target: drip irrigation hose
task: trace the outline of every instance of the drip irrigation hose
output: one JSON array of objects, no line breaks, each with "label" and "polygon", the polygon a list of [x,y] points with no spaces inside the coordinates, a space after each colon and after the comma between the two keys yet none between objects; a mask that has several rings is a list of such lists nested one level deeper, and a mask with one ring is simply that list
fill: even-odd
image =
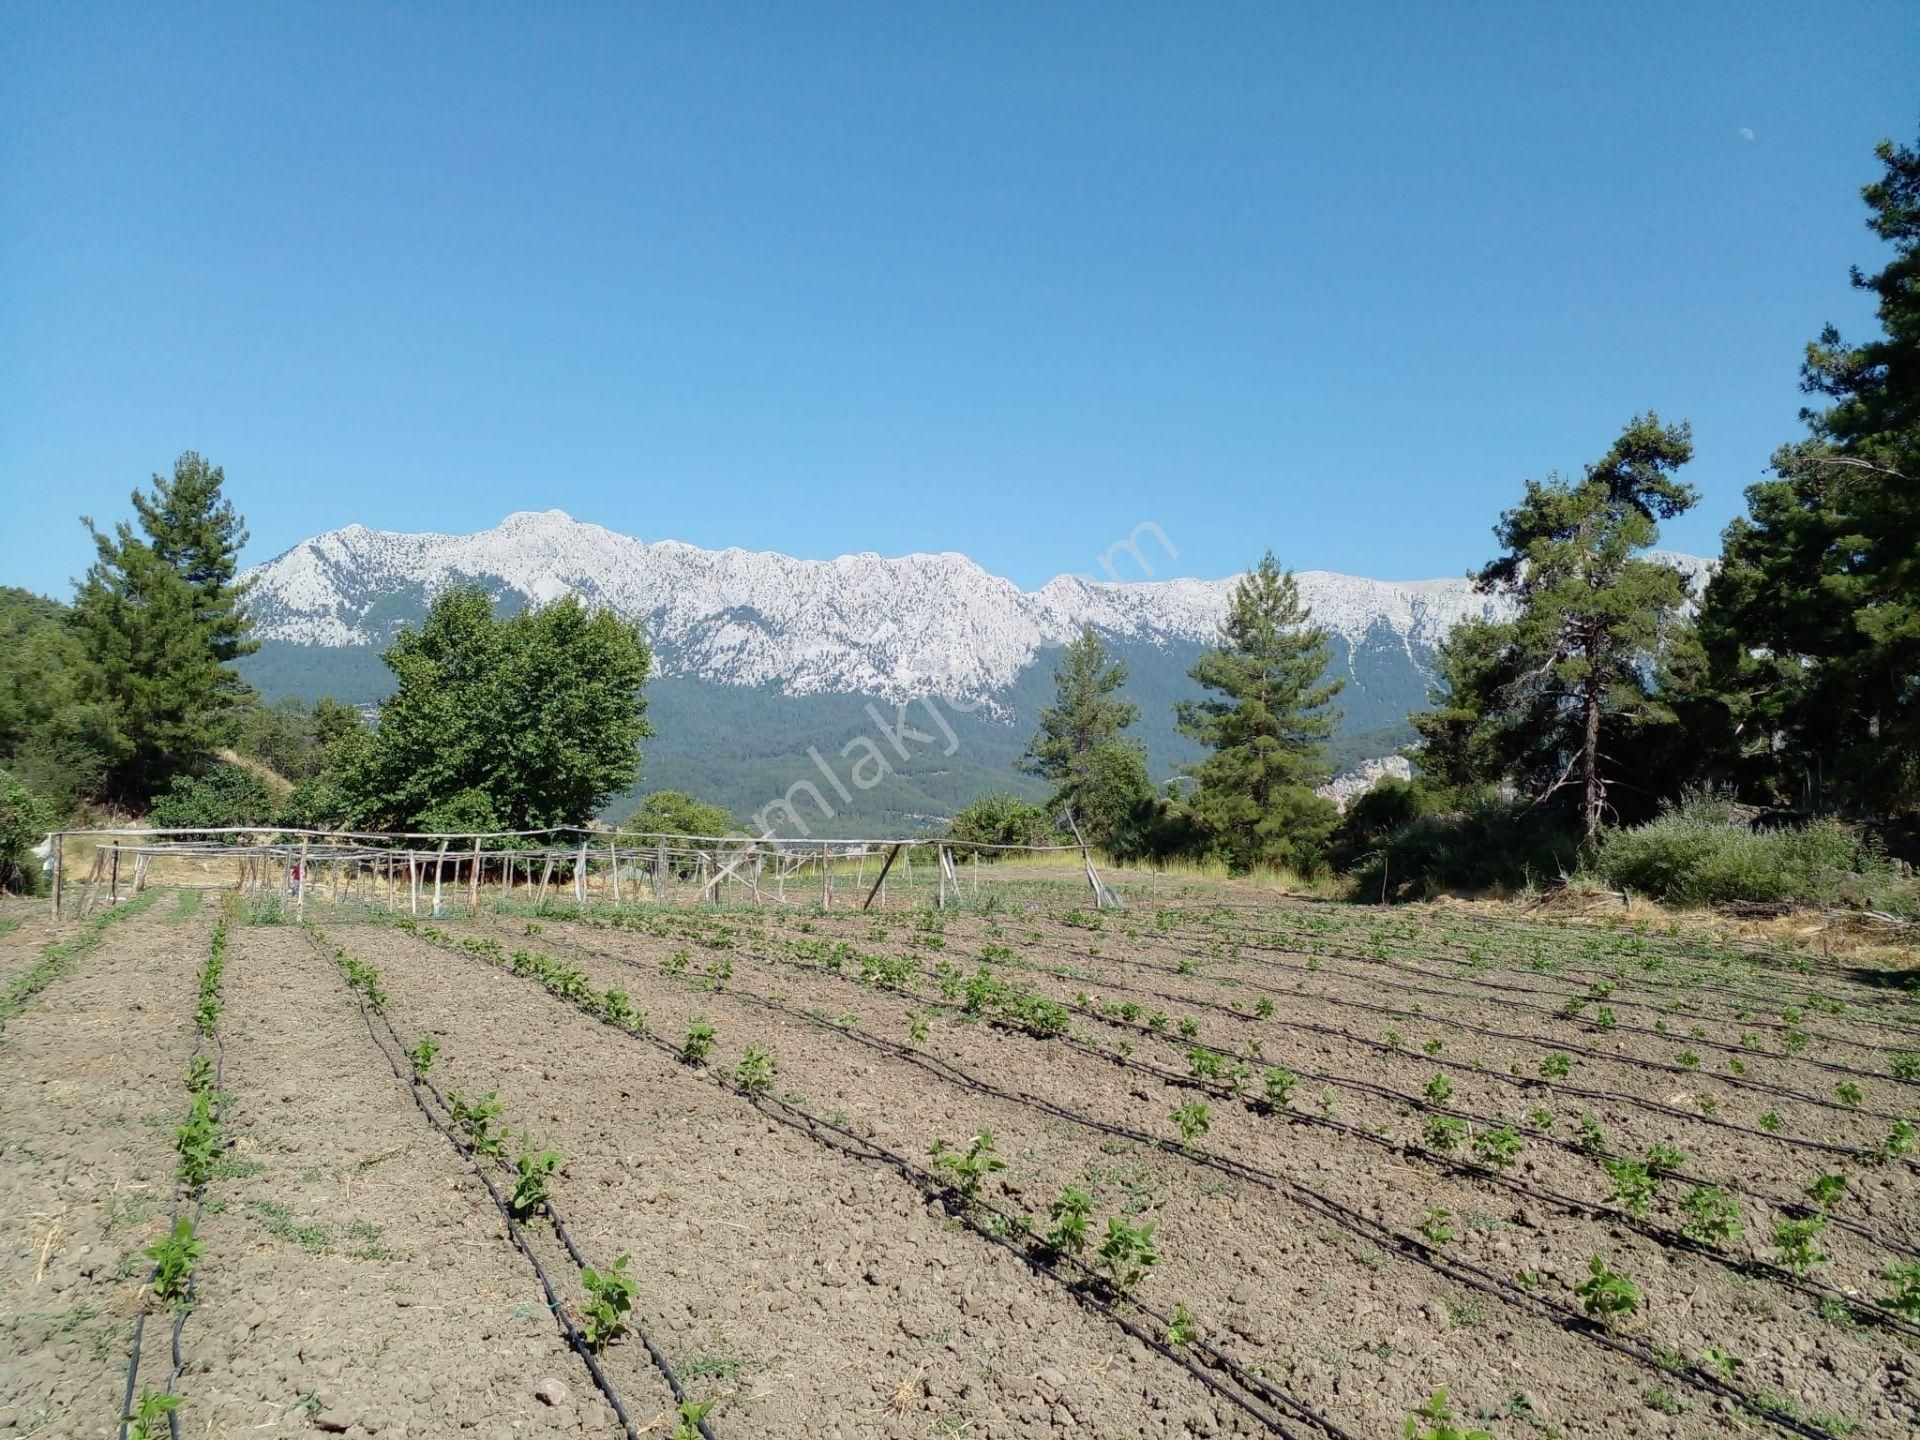
[{"label": "drip irrigation hose", "polygon": [[[452,1114],[447,1102],[431,1081],[413,1075],[411,1064],[404,1071],[375,1030],[372,1016],[377,1013],[395,1049],[405,1052],[399,1036],[384,1012],[373,1012],[359,991],[350,989],[369,1035],[397,1079],[408,1085],[411,1098],[431,1125],[470,1166],[499,1211],[514,1244],[536,1273],[551,1311],[557,1319],[570,1347],[578,1354],[630,1440],[641,1440],[641,1435],[616,1388],[560,1298],[548,1272],[528,1241],[510,1206],[474,1152],[419,1095],[424,1088],[445,1113]],[[637,1316],[627,1321],[668,1385],[677,1405],[684,1405],[689,1398],[679,1377]],[[578,1266],[585,1269],[587,1262],[572,1239],[551,1199],[541,1203],[565,1249]],[[332,967],[312,926],[305,928],[309,945]],[[718,1440],[704,1419],[693,1422],[703,1440]]]},{"label": "drip irrigation hose", "polygon": [[[1215,1156],[1123,1126],[1082,1115],[1044,1099],[1007,1092],[936,1060],[931,1063],[952,1071],[963,1088],[1042,1111],[1069,1123],[1179,1155],[1195,1164],[1219,1170],[1274,1193],[1287,1195],[1341,1227],[1389,1247],[1445,1277],[1539,1315],[1564,1330],[1733,1403],[1749,1413],[1805,1440],[1830,1440],[1826,1433],[1758,1396],[1738,1389],[1692,1363],[1671,1364],[1647,1349],[1597,1326],[1565,1305],[1537,1296],[1467,1261],[1448,1258],[1429,1245],[1373,1220],[1307,1185],[1225,1157]],[[833,1026],[835,1032],[925,1066],[932,1058],[847,1027]],[[636,1036],[575,1001],[564,1002],[620,1033],[673,1053],[671,1045],[650,1035]],[[789,1107],[813,1123],[827,1124],[798,1107]],[[465,953],[456,944],[442,946],[457,954]],[[742,1093],[721,1079],[722,1087]]]},{"label": "drip irrigation hose", "polygon": [[[172,1395],[184,1368],[180,1345],[183,1329],[197,1291],[199,1268],[197,1264],[189,1279],[188,1291],[176,1309],[170,1336],[171,1367],[163,1394]],[[137,1319],[130,1351],[126,1382],[117,1434],[119,1440],[127,1440],[144,1339],[144,1327],[147,1314],[144,1305]],[[224,1043],[219,1033],[218,1018],[224,1007],[223,1002],[216,1016],[211,1036],[215,1050],[212,1091],[219,1093],[224,1073]],[[176,1172],[169,1222],[170,1231],[178,1223],[184,1184]],[[177,1408],[167,1411],[170,1440],[182,1440]],[[196,1234],[204,1214],[204,1187],[196,1197],[193,1214],[193,1228]],[[201,1055],[208,1036],[202,1033],[197,1039],[188,1064]],[[159,1270],[157,1263],[149,1273],[147,1284],[149,1289]],[[217,932],[227,921],[224,916],[216,925]],[[221,997],[220,987],[216,986],[214,996]]]},{"label": "drip irrigation hose", "polygon": [[[1743,1270],[1758,1266],[1764,1274],[1775,1270],[1762,1260],[1736,1261],[1672,1231],[1640,1221],[1630,1213],[1532,1186],[1526,1192],[1581,1213],[1606,1218],[1633,1228],[1671,1247],[1693,1250],[1722,1265]],[[1482,1126],[1508,1123],[1472,1112],[1435,1105],[1421,1098],[1361,1080],[1315,1071],[1301,1077],[1406,1104],[1422,1111],[1464,1119]],[[1311,1124],[1322,1124],[1373,1145],[1422,1156],[1455,1173],[1464,1171],[1477,1177],[1489,1174],[1483,1167],[1466,1165],[1424,1147],[1388,1142],[1364,1129],[1305,1115],[1292,1116]],[[1222,1098],[1241,1099],[1230,1087],[1211,1088],[1195,1077],[1183,1076],[1082,1043],[1068,1040],[1090,1056],[1147,1073],[1167,1083],[1198,1089]],[[1828,1215],[1830,1225],[1885,1249],[1920,1257],[1920,1248],[1910,1242],[1890,1238],[1859,1222]],[[844,983],[855,983],[840,972],[799,960],[755,951],[750,957]],[[1117,1028],[1128,1029],[1157,1039],[1171,1039],[1151,1027],[1103,1015],[1074,1003],[1061,1002],[1069,1010]],[[1811,1207],[1761,1194],[1743,1186],[1727,1186],[1739,1195],[1802,1217],[1815,1213]],[[1721,1121],[1727,1127],[1774,1140],[1859,1158],[1857,1150],[1810,1141],[1797,1141]],[[1780,1283],[1828,1299],[1858,1305],[1851,1297],[1816,1282],[1787,1279]],[[893,992],[929,1009],[959,1011],[963,1007],[894,985]],[[1529,1125],[1513,1125],[1515,1129],[1564,1150],[1585,1154],[1575,1145]],[[589,946],[573,945],[584,954],[645,970],[649,967],[629,957]],[[1306,1030],[1343,1036],[1391,1053],[1391,1047],[1311,1022],[1291,1022]],[[1631,1099],[1608,1092],[1558,1085],[1556,1092],[1610,1100]],[[1710,1186],[1719,1183],[1676,1169],[1664,1175],[1687,1184]],[[1904,1330],[1908,1323],[1881,1310],[1865,1312],[1878,1323]],[[1677,1108],[1643,1102],[1680,1118],[1708,1120]],[[1171,999],[1165,993],[1109,982],[1109,987]],[[1205,1000],[1193,1002],[1243,1020],[1248,1017]],[[1522,1087],[1532,1083],[1495,1072],[1480,1072]],[[1256,1059],[1237,1052],[1206,1047],[1219,1055],[1244,1060]],[[1470,1071],[1472,1067],[1452,1061],[1435,1061],[1459,1070]],[[1595,1152],[1594,1159],[1635,1158]],[[1522,1186],[1522,1182],[1504,1181],[1509,1187]]]}]

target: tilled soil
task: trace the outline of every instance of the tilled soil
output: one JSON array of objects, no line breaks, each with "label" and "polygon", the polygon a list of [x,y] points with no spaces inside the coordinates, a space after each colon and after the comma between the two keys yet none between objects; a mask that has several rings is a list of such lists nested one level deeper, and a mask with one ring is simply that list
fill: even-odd
[{"label": "tilled soil", "polygon": [[[939,1188],[930,1149],[990,1131],[1005,1169],[984,1176],[981,1201],[1041,1227],[1064,1185],[1090,1192],[1096,1245],[1109,1218],[1152,1226],[1159,1259],[1125,1310],[1154,1334],[1179,1306],[1206,1347],[1301,1406],[1287,1425],[1297,1435],[1398,1436],[1408,1412],[1444,1384],[1458,1413],[1502,1439],[1915,1434],[1919,1339],[1875,1310],[1888,1264],[1920,1255],[1920,1170],[1896,1142],[1920,1089],[1894,1072],[1920,1044],[1915,1006],[1871,975],[1702,942],[1279,903],[1218,913],[650,914],[619,928],[561,918],[444,922],[445,939],[344,922],[351,907],[325,906],[323,944],[292,927],[235,926],[223,988],[227,1156],[207,1195],[196,1303],[185,1327],[182,1434],[523,1435],[616,1432],[482,1185],[390,1067],[387,1033],[439,1043],[428,1079],[449,1095],[497,1097],[512,1135],[490,1174],[508,1188],[515,1154],[560,1151],[551,1197],[592,1265],[631,1256],[638,1319],[723,1436],[1252,1435],[1270,1430],[977,1227],[998,1224]],[[110,1434],[146,1266],[138,1251],[165,1227],[197,969],[215,910],[165,898],[114,926],[13,1020],[0,1047],[4,1136],[0,1433]],[[669,1435],[677,1424],[665,1380],[631,1336],[601,1357],[643,1433]],[[1596,1254],[1638,1284],[1643,1304],[1611,1334],[1583,1317],[1576,1289]],[[1065,1006],[1066,1033],[1044,1040],[965,996],[974,976]],[[1643,1217],[1627,1213],[1592,1148],[1612,1156],[1676,1149]],[[1451,1115],[1471,1138],[1511,1124],[1521,1148],[1499,1171],[1430,1151],[1428,1126]],[[1683,1196],[1711,1183],[1739,1202],[1742,1232],[1711,1245],[1685,1241]],[[468,939],[498,960],[524,946],[577,968],[589,990],[556,993],[458,945]],[[1826,1214],[1806,1281],[1776,1269],[1775,1224]],[[553,1229],[536,1215],[524,1231],[570,1307],[583,1292]],[[379,968],[383,1012],[365,1012],[331,957],[335,946]],[[22,968],[56,932],[32,916],[0,940],[0,975]],[[651,1037],[627,1033],[582,1009],[613,989],[647,1015]],[[749,1045],[776,1064],[767,1099],[742,1094],[735,1076]],[[705,1064],[673,1054],[697,1021],[715,1031]],[[1259,1099],[1273,1065],[1300,1077],[1283,1103]],[[141,1375],[166,1378],[162,1316]],[[1183,1143],[1174,1111],[1198,1103],[1207,1114]],[[1821,1174],[1845,1180],[1816,1204],[1806,1191]]]},{"label": "tilled soil", "polygon": [[353,1435],[426,1436],[469,1430],[484,1436],[605,1434],[614,1417],[557,1331],[532,1272],[507,1239],[503,1220],[468,1165],[423,1118],[369,1036],[357,1005],[331,965],[296,929],[236,928],[223,987],[224,1088],[232,1097],[224,1123],[236,1140],[223,1174],[210,1186],[197,1306],[185,1330],[187,1370],[179,1389],[197,1432],[236,1435],[301,1428],[310,1411],[320,1427]]},{"label": "tilled soil", "polygon": [[[796,1135],[642,1041],[617,1034],[515,977],[395,934],[378,935],[394,1024],[441,1039],[435,1078],[469,1096],[497,1089],[508,1121],[568,1157],[554,1194],[576,1238],[593,1257],[629,1253],[642,1280],[641,1314],[697,1395],[723,1400],[713,1419],[722,1433],[792,1436],[917,1436],[944,1422],[984,1435],[1089,1434],[1177,1435],[1241,1433],[1235,1416],[1178,1368],[1158,1359],[999,1249],[957,1227],[911,1186]],[[354,946],[365,934],[341,932],[332,939]]]},{"label": "tilled soil", "polygon": [[[168,1228],[173,1192],[172,1130],[184,1101],[182,1077],[194,1044],[194,970],[206,943],[206,926],[161,930],[137,915],[113,926],[9,1022],[0,1043],[0,1434],[108,1436],[117,1429],[132,1326],[142,1309],[148,1264],[141,1251]],[[39,958],[39,945],[81,934],[85,926],[67,922],[58,927],[22,926],[0,940],[7,972],[19,972]]]}]

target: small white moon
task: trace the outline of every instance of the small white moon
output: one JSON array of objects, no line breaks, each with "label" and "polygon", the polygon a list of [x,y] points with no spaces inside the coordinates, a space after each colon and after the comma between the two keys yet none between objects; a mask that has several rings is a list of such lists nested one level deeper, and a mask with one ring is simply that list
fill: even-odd
[{"label": "small white moon", "polygon": [[1751,128],[1745,127],[1741,127],[1736,132],[1739,137],[1745,141],[1750,142],[1754,141],[1755,137],[1755,132]]}]

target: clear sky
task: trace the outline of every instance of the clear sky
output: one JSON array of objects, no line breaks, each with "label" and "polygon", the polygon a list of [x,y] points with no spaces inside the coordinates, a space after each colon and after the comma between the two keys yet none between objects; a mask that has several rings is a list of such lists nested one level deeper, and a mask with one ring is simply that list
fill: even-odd
[{"label": "clear sky", "polygon": [[1490,553],[1489,525],[1528,475],[1579,467],[1638,409],[1693,421],[1702,510],[1668,529],[1669,544],[1707,553],[1775,446],[1798,432],[1797,360],[1823,321],[1866,327],[1846,267],[1882,263],[1857,196],[1882,136],[1912,142],[1920,125],[1920,4],[1506,5],[1077,5],[6,5],[0,24],[0,580],[61,593],[89,556],[76,516],[122,517],[129,489],[191,447],[220,462],[253,530],[252,561],[337,525],[464,531],[551,506],[635,535],[810,555],[957,549],[1026,585],[1082,570],[1141,521],[1157,522],[1181,552],[1161,573],[1229,574],[1271,546],[1285,563],[1387,577],[1457,574]]}]

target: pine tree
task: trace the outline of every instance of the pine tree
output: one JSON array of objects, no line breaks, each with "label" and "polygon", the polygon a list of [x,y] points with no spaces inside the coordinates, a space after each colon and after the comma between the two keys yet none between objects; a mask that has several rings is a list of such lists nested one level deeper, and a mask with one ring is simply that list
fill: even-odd
[{"label": "pine tree", "polygon": [[1700,624],[1714,693],[1735,772],[1756,790],[1821,808],[1838,805],[1891,814],[1920,810],[1920,151],[1883,141],[1876,151],[1885,171],[1863,190],[1872,232],[1893,246],[1894,256],[1876,275],[1852,271],[1852,284],[1875,295],[1882,335],[1851,345],[1831,325],[1808,347],[1801,372],[1803,389],[1829,403],[1801,411],[1810,433],[1773,456],[1774,477],[1747,490],[1748,513],[1725,531],[1721,568],[1708,591]]},{"label": "pine tree", "polygon": [[1291,571],[1282,571],[1270,551],[1235,587],[1217,646],[1203,653],[1189,674],[1216,698],[1182,702],[1176,709],[1179,730],[1212,752],[1188,771],[1197,784],[1189,804],[1194,820],[1237,869],[1267,865],[1311,871],[1321,866],[1324,844],[1338,818],[1334,805],[1314,792],[1328,777],[1323,748],[1338,719],[1331,702],[1344,683],[1323,678],[1332,653],[1325,631],[1313,627]]},{"label": "pine tree", "polygon": [[1687,596],[1685,578],[1672,566],[1638,557],[1658,539],[1657,523],[1693,506],[1696,493],[1672,474],[1692,457],[1690,430],[1649,415],[1633,418],[1607,453],[1577,481],[1556,475],[1527,483],[1524,498],[1494,529],[1504,552],[1475,576],[1479,589],[1514,599],[1519,612],[1511,622],[1466,627],[1442,649],[1441,674],[1449,686],[1439,708],[1415,719],[1416,728],[1435,746],[1434,769],[1451,784],[1485,784],[1491,770],[1535,804],[1577,786],[1582,830],[1592,839],[1612,809],[1608,794],[1626,768],[1625,740],[1638,727],[1672,719],[1652,684],[1664,651],[1679,628]]},{"label": "pine tree", "polygon": [[172,478],[154,475],[152,494],[134,493],[132,499],[145,539],[123,522],[107,533],[84,521],[95,543],[96,558],[77,590],[72,620],[86,659],[78,687],[86,705],[89,739],[106,761],[106,786],[111,798],[135,805],[150,799],[174,776],[203,764],[210,752],[232,738],[239,711],[254,699],[230,662],[257,649],[236,577],[239,547],[248,539],[242,520],[222,494],[223,473],[190,451],[177,460]]},{"label": "pine tree", "polygon": [[195,593],[197,613],[219,662],[225,664],[259,650],[259,641],[249,638],[250,622],[243,607],[247,585],[235,585],[240,552],[250,537],[242,518],[223,494],[224,472],[191,450],[177,458],[171,477],[154,474],[152,494],[135,491],[131,497],[139,522],[155,554],[178,572]]},{"label": "pine tree", "polygon": [[1088,841],[1106,844],[1138,806],[1153,797],[1140,747],[1122,736],[1138,717],[1138,707],[1117,694],[1128,678],[1127,666],[1113,659],[1090,624],[1066,646],[1054,671],[1056,702],[1040,711],[1040,727],[1016,767],[1053,783],[1051,809],[1071,808]]},{"label": "pine tree", "polygon": [[122,523],[111,535],[90,527],[97,557],[75,593],[74,626],[86,658],[79,685],[89,739],[106,761],[106,791],[111,798],[133,806],[146,802],[176,775],[195,768],[230,736],[235,712],[234,676],[220,664],[198,615],[196,593],[176,569]]}]

